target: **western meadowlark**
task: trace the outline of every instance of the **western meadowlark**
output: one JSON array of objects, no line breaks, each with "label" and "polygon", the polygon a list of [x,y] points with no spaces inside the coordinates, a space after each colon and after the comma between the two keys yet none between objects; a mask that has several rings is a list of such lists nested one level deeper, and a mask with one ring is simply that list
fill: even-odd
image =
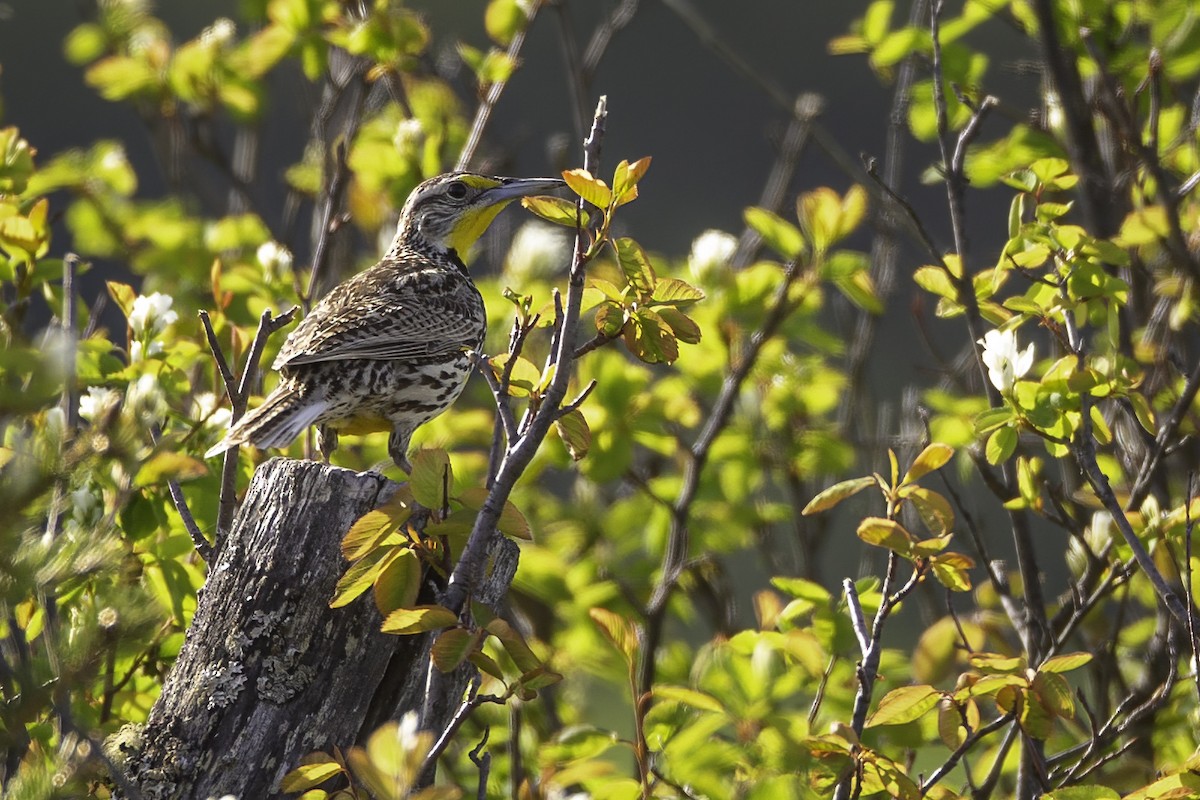
[{"label": "western meadowlark", "polygon": [[379,263],[333,288],[287,338],[272,367],[282,375],[279,385],[262,404],[242,417],[205,456],[209,458],[239,444],[263,447],[285,447],[310,425],[318,425],[318,446],[326,460],[336,447],[338,433],[359,434],[390,429],[389,452],[396,464],[411,473],[406,453],[415,429],[444,411],[455,401],[466,383],[471,367],[469,352],[481,348],[486,328],[485,306],[461,258],[506,204],[519,197],[549,191],[563,185],[562,180],[545,178],[515,179],[456,172],[426,180],[410,194],[400,215],[396,237]]}]

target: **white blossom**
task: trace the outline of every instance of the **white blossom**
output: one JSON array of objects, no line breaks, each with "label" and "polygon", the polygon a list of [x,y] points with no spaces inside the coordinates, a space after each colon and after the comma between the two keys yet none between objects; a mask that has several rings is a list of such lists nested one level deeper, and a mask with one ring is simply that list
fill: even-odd
[{"label": "white blossom", "polygon": [[212,25],[204,29],[200,35],[201,41],[206,44],[222,47],[232,41],[236,35],[236,25],[230,18],[222,17],[215,20]]},{"label": "white blossom", "polygon": [[571,243],[571,234],[563,227],[535,221],[528,221],[520,226],[513,237],[504,265],[504,276],[519,287],[531,280],[546,279],[564,271],[570,257]]},{"label": "white blossom", "polygon": [[414,711],[408,711],[401,718],[397,728],[397,739],[402,748],[406,752],[410,752],[416,749],[419,744],[419,721],[417,715]]},{"label": "white blossom", "polygon": [[127,391],[127,407],[136,420],[147,426],[160,423],[167,409],[167,405],[158,381],[155,375],[147,373],[138,378],[138,380],[130,384]]},{"label": "white blossom", "polygon": [[702,283],[710,282],[722,270],[727,268],[737,248],[738,242],[737,238],[726,232],[716,229],[709,229],[700,234],[693,242],[688,261],[689,269],[693,278]]},{"label": "white blossom", "polygon": [[162,342],[158,340],[151,340],[148,345],[143,345],[142,341],[136,340],[130,344],[130,363],[138,363],[142,361],[147,357],[153,357],[161,355],[164,351],[164,347]]},{"label": "white blossom", "polygon": [[115,145],[108,148],[102,157],[99,164],[100,168],[109,172],[127,167],[128,163],[127,157],[124,148],[119,145]]},{"label": "white blossom", "polygon": [[136,298],[129,316],[129,324],[135,335],[140,338],[144,335],[153,336],[159,333],[178,319],[178,314],[171,307],[174,301],[171,296],[156,292],[150,295],[143,295]]},{"label": "white blossom", "polygon": [[425,134],[423,125],[419,119],[412,118],[401,121],[397,126],[396,132],[393,138],[393,143],[398,152],[412,152],[417,150],[423,145]]},{"label": "white blossom", "polygon": [[205,427],[215,430],[223,431],[229,427],[232,415],[231,409],[222,405],[221,398],[212,392],[203,392],[195,395],[192,400],[191,414],[194,420],[202,421]]},{"label": "white blossom", "polygon": [[121,395],[113,389],[104,387],[89,387],[86,393],[80,397],[79,406],[79,416],[83,419],[94,422],[98,421],[104,417],[111,409],[116,407],[121,401]]},{"label": "white blossom", "polygon": [[282,278],[291,274],[294,259],[292,252],[288,248],[273,240],[268,240],[258,247],[256,254],[256,258],[263,270],[264,276],[268,279]]},{"label": "white blossom", "polygon": [[1014,331],[991,330],[977,342],[983,346],[982,359],[989,372],[989,378],[995,387],[1003,393],[1011,391],[1017,379],[1028,373],[1034,362],[1034,345],[1030,344],[1025,350],[1019,350],[1016,336]]}]

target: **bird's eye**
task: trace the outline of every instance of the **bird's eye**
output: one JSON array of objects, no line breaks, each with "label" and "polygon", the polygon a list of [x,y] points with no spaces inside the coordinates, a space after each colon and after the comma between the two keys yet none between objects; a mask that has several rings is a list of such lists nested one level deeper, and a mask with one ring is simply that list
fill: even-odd
[{"label": "bird's eye", "polygon": [[458,200],[464,199],[467,195],[467,187],[462,181],[454,181],[447,186],[446,193],[451,199]]}]

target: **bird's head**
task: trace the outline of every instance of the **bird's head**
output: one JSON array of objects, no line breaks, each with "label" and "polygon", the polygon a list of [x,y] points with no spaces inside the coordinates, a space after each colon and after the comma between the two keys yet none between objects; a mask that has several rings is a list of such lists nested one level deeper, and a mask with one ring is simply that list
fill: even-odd
[{"label": "bird's head", "polygon": [[514,178],[492,177],[466,172],[454,172],[441,175],[423,182],[410,194],[400,215],[397,238],[412,237],[422,244],[463,256],[507,204],[516,198],[550,191],[565,185],[562,180],[554,178]]}]

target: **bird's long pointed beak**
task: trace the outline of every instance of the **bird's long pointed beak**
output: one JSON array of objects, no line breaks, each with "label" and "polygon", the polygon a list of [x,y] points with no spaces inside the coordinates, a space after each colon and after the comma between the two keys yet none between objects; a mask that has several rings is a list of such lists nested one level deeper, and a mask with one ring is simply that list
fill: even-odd
[{"label": "bird's long pointed beak", "polygon": [[484,195],[488,204],[508,201],[520,197],[528,196],[551,191],[566,186],[565,182],[557,178],[502,178],[500,185],[487,190]]}]

